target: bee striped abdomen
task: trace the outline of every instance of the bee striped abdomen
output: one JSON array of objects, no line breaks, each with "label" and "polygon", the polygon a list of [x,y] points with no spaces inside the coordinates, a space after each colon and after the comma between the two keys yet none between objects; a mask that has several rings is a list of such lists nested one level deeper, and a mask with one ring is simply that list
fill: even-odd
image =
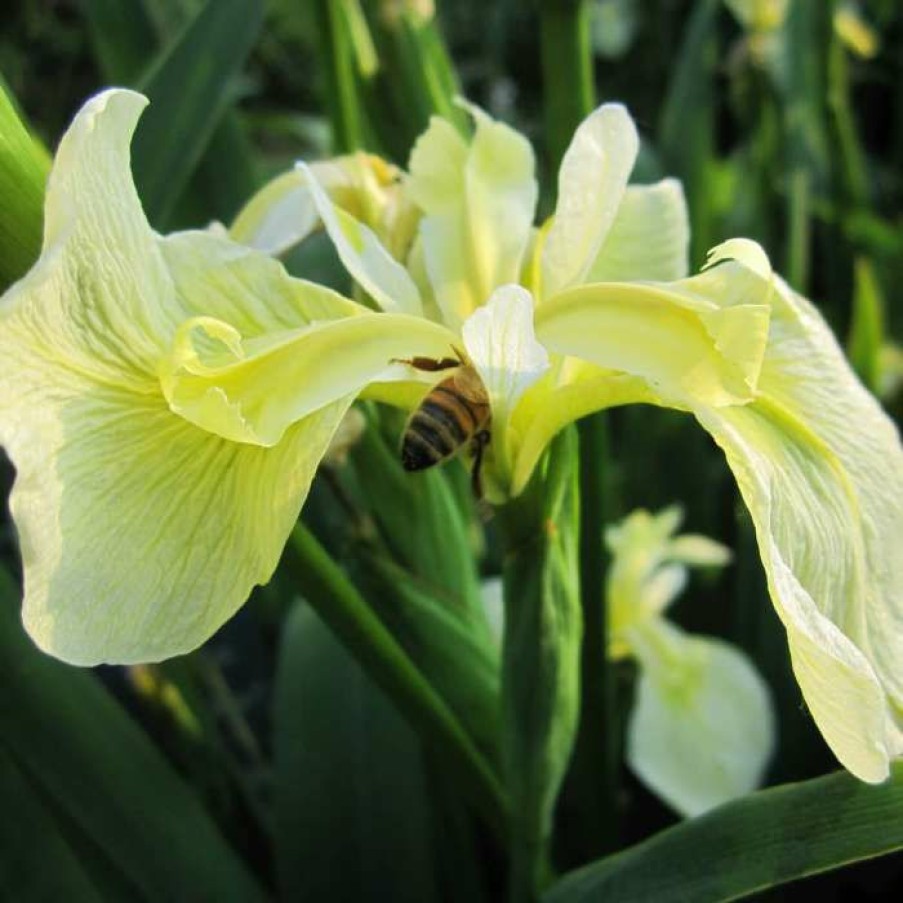
[{"label": "bee striped abdomen", "polygon": [[429,393],[409,420],[404,434],[401,453],[403,467],[409,471],[421,470],[439,463],[455,454],[488,421],[488,404],[468,400],[456,387],[456,379],[452,377],[442,382]]}]

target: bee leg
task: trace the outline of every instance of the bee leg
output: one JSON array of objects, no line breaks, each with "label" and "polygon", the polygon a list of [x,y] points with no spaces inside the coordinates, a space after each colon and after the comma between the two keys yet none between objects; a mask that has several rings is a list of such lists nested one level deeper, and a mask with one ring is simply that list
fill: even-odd
[{"label": "bee leg", "polygon": [[489,443],[491,437],[489,430],[482,430],[474,436],[472,444],[472,452],[474,456],[474,460],[471,475],[472,490],[475,498],[480,501],[483,497],[481,474],[481,467],[485,448]]},{"label": "bee leg", "polygon": [[394,358],[390,359],[390,363],[398,363],[405,364],[415,369],[428,372],[435,372],[460,367],[462,362],[455,358],[445,358],[437,359],[426,357],[415,357],[408,359],[404,359]]},{"label": "bee leg", "polygon": [[462,351],[452,344],[451,348],[455,355],[454,359],[447,357],[438,359],[426,357],[418,356],[408,359],[404,359],[394,358],[390,359],[390,363],[400,363],[405,364],[419,370],[427,372],[436,372],[466,365],[467,361]]}]

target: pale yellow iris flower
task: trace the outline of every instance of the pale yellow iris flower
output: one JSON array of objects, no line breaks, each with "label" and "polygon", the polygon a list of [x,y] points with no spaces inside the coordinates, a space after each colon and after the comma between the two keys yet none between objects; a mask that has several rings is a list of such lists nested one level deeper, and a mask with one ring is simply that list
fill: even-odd
[{"label": "pale yellow iris flower", "polygon": [[750,661],[739,649],[719,639],[688,634],[666,618],[665,611],[686,586],[689,566],[719,567],[730,561],[730,550],[706,537],[689,534],[674,536],[682,518],[679,508],[670,508],[654,516],[640,509],[606,531],[606,543],[612,554],[606,586],[611,658],[634,657],[639,669],[635,700],[627,728],[626,758],[633,771],[654,792],[684,816],[694,816],[755,789],[760,784],[774,747],[774,718],[768,689]]},{"label": "pale yellow iris flower", "polygon": [[269,579],[314,473],[344,412],[360,393],[410,407],[423,393],[425,376],[393,359],[448,356],[453,346],[465,352],[485,383],[492,405],[492,437],[487,472],[497,501],[521,491],[548,441],[562,425],[595,409],[643,401],[690,411],[724,450],[754,520],[773,601],[787,629],[794,668],[813,715],[841,762],[865,780],[881,780],[903,748],[903,673],[899,657],[903,457],[893,426],[856,380],[816,310],[771,273],[765,254],[749,241],[717,248],[705,273],[685,279],[687,227],[681,191],[673,180],[646,187],[626,186],[638,147],[635,127],[622,106],[604,105],[580,126],[562,165],[555,218],[536,230],[533,151],[521,136],[478,111],[470,140],[436,119],[414,149],[396,221],[417,233],[399,241],[389,218],[358,219],[318,184],[316,171],[302,169],[303,184],[367,304],[288,276],[277,261],[225,237],[197,231],[159,237],[147,224],[129,174],[128,142],[146,100],[130,91],[108,91],[87,102],[60,144],[48,187],[44,249],[34,269],[0,301],[0,436],[18,471],[11,502],[25,566],[25,624],[39,646],[62,658],[82,664],[157,660],[196,648],[241,605],[254,585]]}]

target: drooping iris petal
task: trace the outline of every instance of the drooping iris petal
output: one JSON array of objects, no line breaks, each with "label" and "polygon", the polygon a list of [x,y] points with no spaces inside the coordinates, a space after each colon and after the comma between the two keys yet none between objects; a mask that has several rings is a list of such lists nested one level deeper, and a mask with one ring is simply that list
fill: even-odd
[{"label": "drooping iris petal", "polygon": [[675,281],[687,277],[689,270],[688,259],[690,228],[686,202],[680,182],[674,179],[665,179],[655,184],[646,186],[627,186],[614,220],[593,262],[584,278],[584,282]]},{"label": "drooping iris petal", "polygon": [[163,241],[148,226],[131,181],[127,146],[146,99],[129,91],[109,91],[88,101],[62,140],[48,186],[44,250],[36,266],[0,300],[0,437],[18,471],[10,504],[20,538],[25,576],[24,621],[35,642],[56,656],[80,664],[155,660],[194,649],[244,602],[253,586],[269,579],[322,454],[350,399],[340,397],[287,429],[284,440],[272,449],[235,444],[197,428],[167,408],[156,369],[184,318],[204,309],[255,335],[296,315],[327,319],[348,316],[350,303],[326,291],[288,290],[288,279],[273,260],[201,232]]},{"label": "drooping iris petal", "polygon": [[425,214],[419,226],[426,267],[445,320],[455,329],[501,285],[518,281],[525,250],[529,242],[538,191],[534,175],[535,164],[531,146],[520,134],[475,108],[470,108],[476,119],[476,131],[469,145],[448,122],[434,117],[427,131],[418,139],[410,158],[409,195]]},{"label": "drooping iris petal", "polygon": [[[773,602],[787,630],[794,671],[816,723],[842,764],[863,780],[880,781],[888,775],[888,760],[903,753],[903,666],[897,641],[903,631],[903,555],[903,454],[895,428],[853,374],[824,321],[807,301],[776,279],[769,341],[754,402],[746,407],[695,410],[696,416],[724,451],[753,519]],[[737,244],[732,251],[756,266],[746,247]]]},{"label": "drooping iris petal", "polygon": [[[270,579],[322,455],[351,398],[335,402],[293,426],[278,447],[267,449],[228,442],[203,431],[170,412],[160,396],[143,396],[76,378],[63,367],[51,373],[41,361],[40,382],[20,379],[21,405],[29,405],[28,412],[3,404],[3,440],[18,470],[10,507],[18,529],[25,574],[24,625],[36,643],[46,651],[73,664],[126,663],[160,660],[196,649],[244,603],[253,587]],[[10,433],[5,425],[12,416],[30,425]]]},{"label": "drooping iris petal", "polygon": [[[488,302],[469,317],[462,327],[463,342],[470,359],[485,385],[490,400],[494,435],[504,441],[508,434],[508,418],[523,393],[542,376],[549,366],[549,358],[545,349],[536,339],[533,327],[534,302],[529,292],[517,285],[507,285],[495,290]],[[500,465],[505,468],[507,460],[507,449],[502,447]]]},{"label": "drooping iris petal", "polygon": [[541,281],[539,299],[543,301],[567,288],[582,283],[597,257],[607,234],[615,221],[639,147],[639,140],[632,118],[621,104],[605,104],[588,116],[577,129],[563,159],[559,173],[558,200],[553,222],[541,248]]},{"label": "drooping iris petal", "polygon": [[[576,357],[596,365],[642,378],[664,405],[692,408],[696,403],[717,406],[745,403],[752,399],[768,333],[770,282],[739,264],[729,264],[676,283],[609,283],[590,285],[565,291],[537,306],[536,334],[548,351]],[[718,301],[729,298],[729,305],[719,306]]]},{"label": "drooping iris petal", "polygon": [[711,638],[691,636],[659,617],[630,632],[630,648],[641,664],[636,696],[627,731],[627,761],[635,774],[657,794],[683,815],[694,816],[757,788],[774,747],[774,722],[767,688],[745,655],[729,644]]},{"label": "drooping iris petal", "polygon": [[296,167],[303,175],[321,219],[343,264],[350,274],[373,298],[384,311],[422,315],[422,305],[416,285],[403,266],[396,261],[370,228],[343,209],[334,205],[307,164],[299,162]]}]

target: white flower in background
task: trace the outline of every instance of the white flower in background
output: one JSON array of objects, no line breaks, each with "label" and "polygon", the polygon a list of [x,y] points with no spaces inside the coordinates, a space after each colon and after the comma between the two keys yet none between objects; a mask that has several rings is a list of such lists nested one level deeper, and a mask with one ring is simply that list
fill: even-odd
[{"label": "white flower in background", "polygon": [[681,815],[695,816],[758,787],[775,745],[774,720],[768,689],[749,659],[737,647],[718,639],[688,634],[664,617],[667,608],[686,586],[689,566],[721,567],[729,561],[730,550],[710,539],[694,535],[674,536],[682,517],[678,508],[670,508],[655,516],[640,509],[606,532],[606,542],[613,555],[606,587],[610,636],[610,654],[613,658],[634,657],[639,669],[635,702],[627,730],[627,762],[639,779]]}]

